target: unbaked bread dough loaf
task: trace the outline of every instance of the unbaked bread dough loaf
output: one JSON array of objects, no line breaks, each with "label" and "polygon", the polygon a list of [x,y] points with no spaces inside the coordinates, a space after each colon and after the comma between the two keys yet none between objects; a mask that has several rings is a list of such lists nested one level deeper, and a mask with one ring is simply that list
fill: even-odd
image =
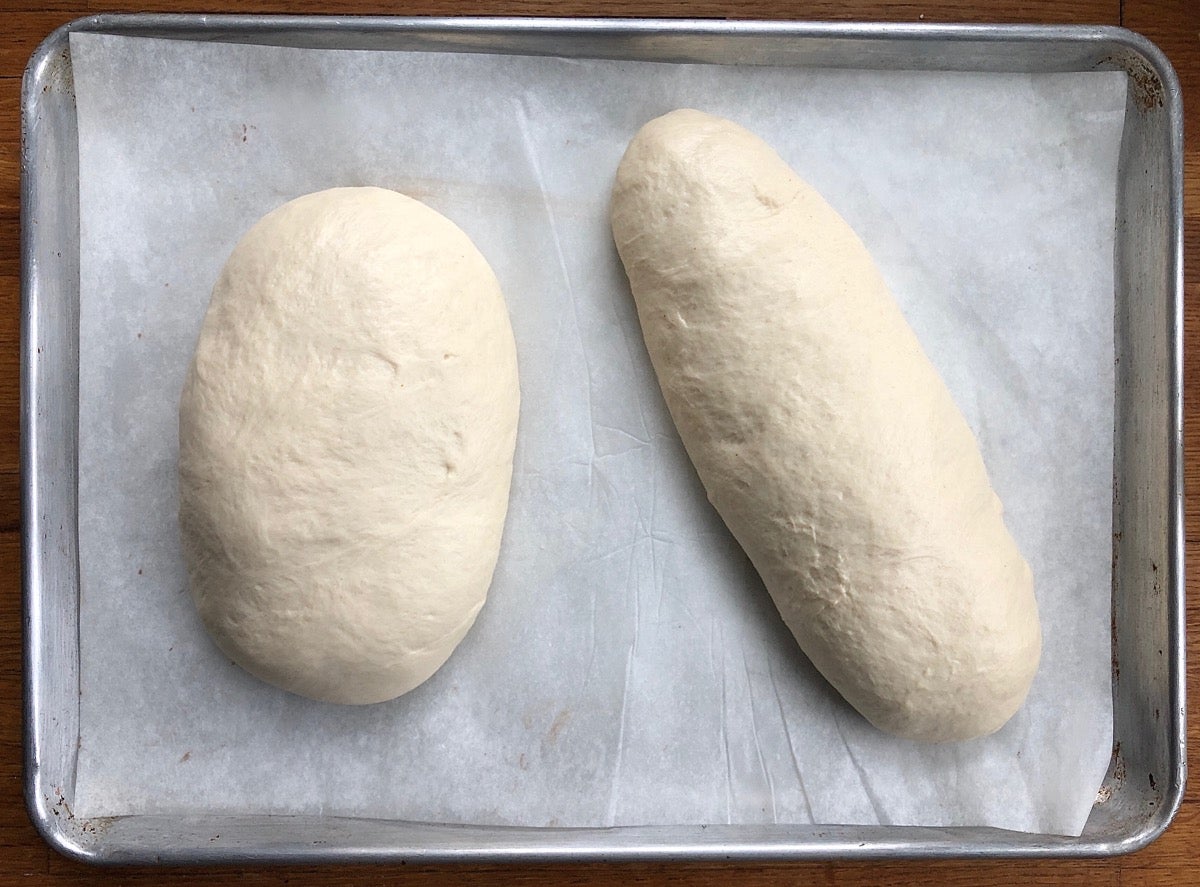
[{"label": "unbaked bread dough loaf", "polygon": [[443,664],[473,623],[485,599],[498,555],[511,478],[519,399],[514,339],[499,285],[486,260],[457,226],[427,206],[393,191],[376,188],[340,188],[299,197],[263,217],[238,243],[216,283],[182,394],[180,410],[180,519],[192,594],[208,632],[229,657],[258,677],[298,694],[340,703],[374,703],[398,696],[421,684]]},{"label": "unbaked bread dough loaf", "polygon": [[712,502],[755,565],[796,640],[821,672],[871,723],[898,736],[935,741],[971,738],[998,730],[1022,704],[1037,668],[1041,640],[1031,573],[1006,528],[974,437],[891,296],[865,248],[844,220],[761,140],[738,125],[692,110],[680,110],[649,122],[631,142],[617,172],[612,208],[614,238],[630,280],[650,356],[672,417]]}]

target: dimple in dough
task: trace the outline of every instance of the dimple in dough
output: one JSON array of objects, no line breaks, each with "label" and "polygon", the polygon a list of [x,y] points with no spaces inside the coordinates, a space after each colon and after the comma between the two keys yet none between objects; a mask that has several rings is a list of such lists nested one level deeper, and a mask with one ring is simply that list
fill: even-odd
[{"label": "dimple in dough", "polygon": [[482,608],[498,556],[512,472],[519,398],[515,344],[501,288],[487,262],[459,227],[432,209],[397,192],[378,188],[337,188],[300,197],[267,214],[239,241],[215,285],[183,391],[180,408],[180,521],[193,598],[213,641],[234,661],[271,684],[318,700],[364,704],[391,699],[420,685],[446,661]]},{"label": "dimple in dough", "polygon": [[650,357],[673,419],[712,502],[753,563],[802,649],[834,687],[875,726],[905,738],[936,741],[968,739],[996,731],[1021,707],[1037,668],[1042,644],[1031,572],[1006,527],[974,437],[894,301],[863,244],[845,221],[762,140],[735,124],[697,111],[680,110],[651,121],[634,137],[618,169],[612,203],[613,236],[630,281]]}]

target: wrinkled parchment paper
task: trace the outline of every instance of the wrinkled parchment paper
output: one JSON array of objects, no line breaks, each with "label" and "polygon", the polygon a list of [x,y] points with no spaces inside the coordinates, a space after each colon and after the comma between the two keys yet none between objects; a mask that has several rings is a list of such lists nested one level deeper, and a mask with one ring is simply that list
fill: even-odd
[{"label": "wrinkled parchment paper", "polygon": [[[71,47],[79,114],[82,260],[80,338],[81,730],[76,813],[89,816],[138,812],[319,812],[456,823],[546,825],[790,822],[978,825],[1077,834],[1107,767],[1111,740],[1109,624],[1113,396],[1112,267],[1115,174],[1125,89],[1124,75],[966,75],[694,66],[479,55],[321,51],[72,34]],[[1035,575],[1046,640],[1043,662],[1027,706],[993,738],[935,747],[900,741],[875,731],[825,684],[793,643],[751,567],[707,503],[658,393],[605,216],[613,173],[627,141],[648,118],[689,105],[740,121],[768,139],[860,232],[980,440],[990,473]],[[355,709],[315,703],[263,685],[223,659],[205,636],[187,594],[176,520],[177,397],[213,281],[236,240],[262,214],[305,191],[361,183],[392,187],[424,200],[465,228],[495,269],[507,298],[518,343],[523,401],[511,509],[489,603],[450,663],[414,693],[387,704]]]}]

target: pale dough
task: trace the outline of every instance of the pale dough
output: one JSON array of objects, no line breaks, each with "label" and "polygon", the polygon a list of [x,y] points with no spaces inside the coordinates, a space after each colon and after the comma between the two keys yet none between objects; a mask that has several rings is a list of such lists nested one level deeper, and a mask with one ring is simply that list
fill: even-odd
[{"label": "pale dough", "polygon": [[373,703],[399,696],[422,683],[444,663],[471,626],[483,604],[497,560],[511,479],[519,400],[515,344],[500,286],[485,259],[457,226],[427,206],[393,191],[376,188],[338,188],[300,197],[267,214],[239,241],[215,285],[180,405],[180,520],[194,601],[212,638],[231,659],[262,679],[301,695],[340,703]]},{"label": "pale dough", "polygon": [[612,204],[613,235],[630,280],[646,343],[671,415],[714,505],[753,562],[796,640],[826,678],[872,723],[899,736],[934,741],[972,738],[997,730],[1020,708],[1038,666],[1041,638],[1031,572],[1007,530],[975,439],[889,292],[864,246],[845,221],[761,140],[738,125],[697,111],[680,110],[650,122],[633,139],[618,169]]}]

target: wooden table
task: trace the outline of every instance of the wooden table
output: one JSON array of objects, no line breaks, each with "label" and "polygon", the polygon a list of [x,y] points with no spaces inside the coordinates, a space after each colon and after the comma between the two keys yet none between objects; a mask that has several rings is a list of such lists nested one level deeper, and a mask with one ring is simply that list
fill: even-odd
[{"label": "wooden table", "polygon": [[[619,0],[604,3],[581,0],[483,0],[473,5],[447,0],[400,0],[394,3],[347,0],[248,0],[239,4],[168,0],[85,2],[79,0],[0,1],[0,131],[0,418],[0,695],[0,884],[157,884],[169,877],[162,869],[95,870],[66,860],[47,848],[28,821],[22,795],[19,432],[19,95],[21,71],[36,45],[56,26],[79,16],[102,11],[250,12],[415,14],[604,15],[966,22],[970,21],[1119,24],[1147,35],[1168,54],[1183,83],[1187,121],[1186,185],[1186,363],[1187,484],[1200,491],[1200,447],[1195,446],[1200,417],[1200,380],[1191,352],[1200,345],[1200,320],[1195,301],[1200,292],[1200,150],[1193,146],[1200,135],[1200,5],[1196,0],[1065,0],[1040,4],[1034,0],[935,0],[889,3],[878,0]],[[1162,838],[1140,853],[1108,861],[891,863],[759,865],[580,864],[516,868],[485,866],[430,868],[399,865],[372,867],[301,867],[245,869],[174,869],[169,878],[191,884],[353,884],[385,880],[451,885],[500,881],[521,884],[689,883],[698,885],[812,883],[846,885],[942,884],[947,885],[1076,884],[1091,887],[1143,884],[1200,886],[1200,779],[1193,777],[1177,820]],[[1189,765],[1200,776],[1200,697],[1195,696],[1200,659],[1200,608],[1195,581],[1189,581]],[[1190,560],[1200,539],[1200,514],[1193,494],[1187,502],[1187,540]]]}]

